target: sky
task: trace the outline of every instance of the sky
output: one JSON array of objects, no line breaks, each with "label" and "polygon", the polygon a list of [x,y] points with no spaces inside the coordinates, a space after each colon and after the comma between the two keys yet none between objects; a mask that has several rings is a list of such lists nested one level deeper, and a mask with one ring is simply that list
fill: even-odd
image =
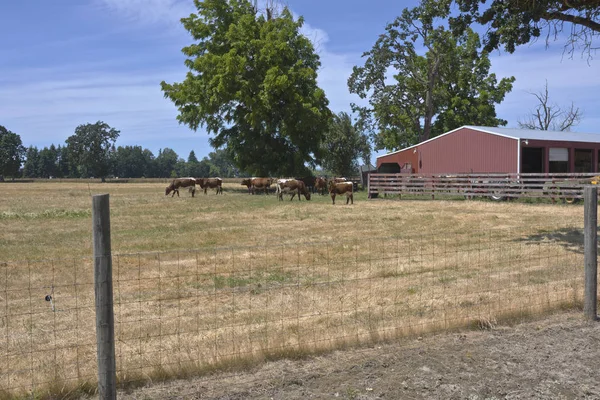
[{"label": "sky", "polygon": [[[0,124],[20,135],[24,145],[41,147],[62,144],[80,124],[104,121],[121,132],[116,145],[140,145],[157,155],[160,148],[170,147],[186,160],[191,149],[201,158],[213,150],[208,143],[208,134],[202,129],[194,131],[176,121],[177,109],[160,91],[160,81],[179,82],[185,78],[186,69],[181,48],[193,42],[178,20],[194,11],[193,0],[24,0],[3,2],[0,6]],[[362,53],[370,49],[384,29],[406,7],[414,7],[418,1],[378,0],[288,0],[284,3],[296,14],[305,17],[303,33],[312,40],[321,58],[322,66],[318,73],[318,83],[325,91],[333,112],[350,111],[350,103],[360,100],[348,92],[347,81],[353,66],[363,64]],[[535,107],[535,98],[529,93],[541,91],[547,79],[551,100],[567,108],[573,101],[583,112],[583,121],[572,130],[600,134],[600,58],[591,61],[577,52],[571,59],[563,55],[563,41],[552,42],[547,50],[541,42],[519,47],[515,53],[496,52],[491,55],[492,69],[499,78],[511,76],[516,78],[512,91],[496,109],[499,117],[508,120],[508,127],[513,127]],[[377,155],[386,154],[385,150],[373,153],[373,163]]]}]

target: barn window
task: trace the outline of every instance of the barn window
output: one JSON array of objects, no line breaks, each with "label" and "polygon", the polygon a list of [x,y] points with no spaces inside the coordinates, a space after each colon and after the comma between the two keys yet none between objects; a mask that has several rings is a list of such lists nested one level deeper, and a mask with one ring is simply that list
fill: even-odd
[{"label": "barn window", "polygon": [[549,173],[564,173],[568,172],[569,166],[569,156],[567,148],[549,148]]},{"label": "barn window", "polygon": [[575,172],[580,173],[586,173],[593,172],[592,167],[592,150],[586,149],[575,149]]}]

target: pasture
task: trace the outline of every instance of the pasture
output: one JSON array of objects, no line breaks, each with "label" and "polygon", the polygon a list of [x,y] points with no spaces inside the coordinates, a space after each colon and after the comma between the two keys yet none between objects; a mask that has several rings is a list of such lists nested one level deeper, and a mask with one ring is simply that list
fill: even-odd
[{"label": "pasture", "polygon": [[[313,195],[312,201],[278,201],[275,195],[248,195],[241,184],[224,183],[224,195],[197,193],[195,198],[182,189],[180,198],[164,197],[165,184],[7,183],[0,185],[0,288],[2,319],[0,330],[0,387],[4,393],[62,391],[89,387],[95,380],[95,348],[91,230],[91,194],[110,193],[115,302],[117,368],[120,381],[125,384],[159,380],[225,368],[235,368],[268,358],[289,357],[436,331],[475,326],[482,327],[579,305],[582,291],[583,207],[570,205],[495,203],[485,201],[367,200],[365,191],[356,193],[353,207],[338,200],[333,207],[328,196]],[[53,310],[43,296],[53,291]]]}]

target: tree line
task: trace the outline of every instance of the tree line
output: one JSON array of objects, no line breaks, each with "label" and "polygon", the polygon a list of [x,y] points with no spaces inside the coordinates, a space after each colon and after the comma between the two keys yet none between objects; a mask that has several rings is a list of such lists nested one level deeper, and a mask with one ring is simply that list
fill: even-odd
[{"label": "tree line", "polygon": [[1,156],[0,176],[16,178],[88,178],[92,177],[103,178],[109,177],[132,178],[167,178],[181,176],[210,177],[216,176],[227,177],[244,176],[227,157],[223,150],[216,150],[199,161],[192,149],[186,159],[181,158],[173,149],[168,148],[160,149],[157,156],[150,150],[141,146],[116,146],[115,142],[120,132],[101,121],[94,124],[86,124],[78,126],[74,134],[67,139],[64,145],[51,145],[40,149],[35,146],[24,147],[19,135],[0,125],[0,152]]}]

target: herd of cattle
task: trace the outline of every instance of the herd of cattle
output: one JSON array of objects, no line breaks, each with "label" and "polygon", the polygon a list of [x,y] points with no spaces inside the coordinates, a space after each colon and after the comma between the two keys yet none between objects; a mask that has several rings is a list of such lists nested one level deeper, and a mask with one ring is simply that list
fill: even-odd
[{"label": "herd of cattle", "polygon": [[[323,177],[311,177],[309,178],[285,179],[261,178],[251,178],[243,179],[241,184],[248,188],[248,193],[253,194],[262,191],[268,194],[273,184],[275,184],[277,197],[283,201],[283,194],[291,194],[291,201],[297,195],[299,201],[302,194],[307,200],[311,200],[311,193],[318,193],[324,195],[327,189],[332,199],[332,203],[335,204],[335,199],[337,195],[346,195],[346,205],[350,202],[353,204],[353,183],[343,178],[335,178],[328,180]],[[186,178],[175,178],[166,189],[165,196],[172,192],[172,198],[176,193],[179,198],[179,188],[189,188],[193,198],[198,184],[206,195],[209,188],[216,188],[216,194],[222,194],[222,178],[195,178],[190,177]]]}]

